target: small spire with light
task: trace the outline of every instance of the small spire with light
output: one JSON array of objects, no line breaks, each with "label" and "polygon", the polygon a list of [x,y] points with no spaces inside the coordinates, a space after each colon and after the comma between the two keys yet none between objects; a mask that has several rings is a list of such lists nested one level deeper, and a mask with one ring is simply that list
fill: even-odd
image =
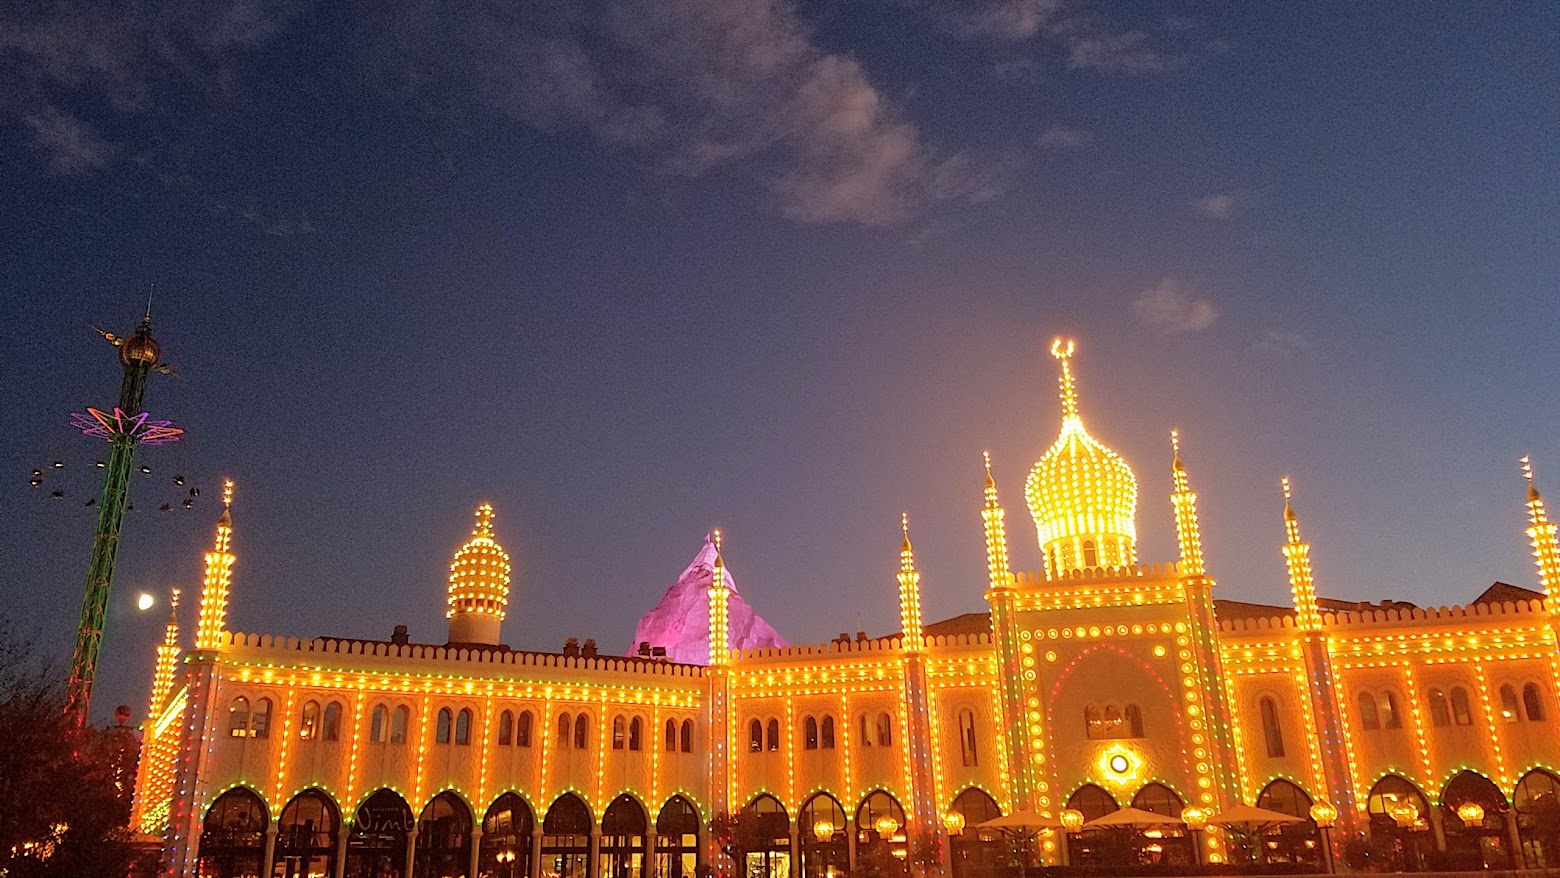
[{"label": "small spire with light", "polygon": [[235,557],[231,551],[232,522],[231,509],[235,485],[233,479],[225,479],[223,490],[223,511],[217,524],[212,551],[205,555],[206,566],[196,630],[196,649],[214,649],[220,647],[226,630],[226,613]]},{"label": "small spire with light", "polygon": [[716,550],[709,593],[709,666],[726,666],[729,662],[729,589],[726,583],[721,531],[717,529],[712,532],[712,540]]},{"label": "small spire with light", "polygon": [[1541,586],[1546,595],[1554,595],[1560,587],[1560,548],[1557,544],[1557,525],[1549,520],[1542,497],[1535,485],[1532,464],[1529,456],[1524,455],[1520,460],[1524,477],[1527,483],[1527,503],[1530,525],[1527,531],[1532,543],[1534,557]]},{"label": "small spire with light", "polygon": [[1172,497],[1180,555],[1180,570],[1183,575],[1204,576],[1206,572],[1196,506],[1197,495],[1190,488],[1188,475],[1180,455],[1179,431],[1173,429],[1170,434],[1173,454],[1172,466],[1174,489]]},{"label": "small spire with light", "polygon": [[908,530],[908,512],[901,515],[901,524],[903,537],[900,552],[900,570],[897,577],[899,587],[902,631],[902,647],[906,652],[917,653],[921,651],[924,644],[919,586],[920,575],[916,568],[913,549]]},{"label": "small spire with light", "polygon": [[982,515],[988,562],[989,585],[994,588],[1007,587],[1012,579],[1005,530],[1005,512],[998,500],[996,484],[992,472],[990,451],[982,451],[985,470],[984,501]]},{"label": "small spire with light", "polygon": [[1050,349],[1052,356],[1060,362],[1060,395],[1063,411],[1063,427],[1064,431],[1071,427],[1082,428],[1075,378],[1069,364],[1077,346],[1074,339],[1055,338]]},{"label": "small spire with light", "polygon": [[1292,506],[1292,489],[1290,479],[1286,476],[1281,479],[1285,503],[1284,515],[1287,540],[1282,550],[1285,557],[1297,616],[1295,622],[1301,631],[1320,631],[1321,621],[1309,556],[1310,546],[1301,539],[1299,523]]},{"label": "small spire with light", "polygon": [[180,652],[178,619],[177,612],[180,596],[180,589],[172,588],[170,594],[170,614],[166,624],[163,642],[157,648],[153,681],[147,717],[149,721],[154,720],[164,707],[167,696],[171,690]]}]

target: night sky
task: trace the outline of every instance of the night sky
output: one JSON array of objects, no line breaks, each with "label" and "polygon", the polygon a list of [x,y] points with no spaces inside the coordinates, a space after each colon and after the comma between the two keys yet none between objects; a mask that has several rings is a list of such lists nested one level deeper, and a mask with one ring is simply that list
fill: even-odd
[{"label": "night sky", "polygon": [[[1137,470],[1141,560],[1173,560],[1168,431],[1180,426],[1219,597],[1287,604],[1278,477],[1289,473],[1324,595],[1440,604],[1467,601],[1496,579],[1532,587],[1518,455],[1533,453],[1540,485],[1560,501],[1560,351],[1560,8],[1553,3],[1111,4],[1056,0],[564,0],[521,4],[184,2],[7,4],[0,16],[0,263],[3,268],[0,588],[11,623],[67,668],[94,524],[103,446],[69,431],[68,413],[115,400],[118,362],[91,325],[129,332],[155,283],[155,332],[182,378],[153,376],[147,408],[189,430],[185,443],[145,450],[124,534],[93,714],[143,703],[167,605],[137,614],[135,593],[181,586],[193,607],[223,475],[237,479],[233,629],[383,638],[404,622],[415,640],[443,642],[447,564],[486,499],[517,570],[505,641],[555,651],[571,634],[622,651],[635,625],[718,525],[744,596],[794,643],[897,630],[898,513],[909,509],[929,620],[984,608],[980,450],[991,449],[1017,568],[1041,564],[1021,485],[1060,424],[1050,337],[1074,334],[1085,423]],[[189,512],[173,475],[205,490]],[[32,467],[48,467],[44,489],[26,485]]]}]

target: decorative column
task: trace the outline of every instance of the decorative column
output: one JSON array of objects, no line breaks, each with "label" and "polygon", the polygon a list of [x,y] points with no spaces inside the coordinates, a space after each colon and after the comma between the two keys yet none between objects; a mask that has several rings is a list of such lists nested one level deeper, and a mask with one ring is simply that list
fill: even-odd
[{"label": "decorative column", "polygon": [[[345,878],[346,870],[347,851],[350,842],[352,822],[344,821],[339,830],[338,835],[333,873],[334,878]],[[269,878],[269,876],[262,876],[262,878]]]},{"label": "decorative column", "polygon": [[910,873],[919,877],[924,869],[917,863],[918,849],[926,838],[941,831],[930,748],[936,744],[931,739],[924,653],[924,642],[918,572],[908,531],[908,513],[902,513],[902,540],[898,576],[902,629],[901,643],[908,727],[904,736],[910,771],[910,815],[905,829]]},{"label": "decorative column", "polygon": [[1032,751],[1024,709],[1022,672],[1015,617],[1014,577],[1009,565],[1004,519],[1006,513],[998,501],[989,452],[983,452],[985,467],[984,502],[982,513],[988,563],[988,590],[986,596],[991,609],[992,633],[999,673],[999,696],[1007,751],[1003,755],[1007,762],[1010,786],[1011,810],[1034,810],[1034,769]]},{"label": "decorative column", "polygon": [[793,818],[789,825],[789,837],[790,875],[800,875],[802,868],[801,861],[801,854],[799,842],[799,823]]},{"label": "decorative column", "polygon": [[[728,606],[729,592],[725,580],[721,532],[716,530],[712,534],[716,550],[708,598],[709,632],[709,661],[706,671],[709,687],[710,719],[709,729],[710,779],[709,797],[712,817],[720,815],[731,817],[731,790],[733,782],[730,770],[729,663],[730,659]],[[710,862],[720,875],[726,859],[715,832],[707,832],[706,837]]]},{"label": "decorative column", "polygon": [[658,836],[654,818],[647,819],[647,832],[644,840],[645,848],[645,861],[642,867],[642,878],[656,878],[656,868],[658,853]]},{"label": "decorative column", "polygon": [[261,876],[271,876],[273,871],[277,836],[279,832],[279,827],[276,820],[271,819],[267,821],[267,827],[264,833],[264,846],[262,854]]},{"label": "decorative column", "polygon": [[403,874],[403,878],[411,878],[414,874],[416,842],[418,831],[415,827],[408,834],[407,841],[405,867]]},{"label": "decorative column", "polygon": [[481,842],[484,834],[481,823],[477,821],[471,833],[471,851],[469,865],[469,875],[476,877],[479,873]]},{"label": "decorative column", "polygon": [[589,836],[589,854],[586,875],[590,876],[596,874],[599,868],[600,856],[601,832],[599,824],[593,824]]},{"label": "decorative column", "polygon": [[544,835],[541,822],[536,820],[532,834],[531,857],[528,868],[529,878],[541,878],[542,873],[543,847]]}]

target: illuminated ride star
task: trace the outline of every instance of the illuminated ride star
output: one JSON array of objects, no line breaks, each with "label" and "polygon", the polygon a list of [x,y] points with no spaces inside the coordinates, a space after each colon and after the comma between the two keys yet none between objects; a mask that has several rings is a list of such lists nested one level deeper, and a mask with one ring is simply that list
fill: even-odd
[{"label": "illuminated ride star", "polygon": [[86,435],[105,439],[111,446],[102,494],[98,506],[99,512],[67,692],[66,713],[83,726],[87,721],[94,678],[103,632],[136,447],[141,444],[156,445],[178,440],[183,430],[173,427],[169,421],[152,419],[142,408],[148,375],[154,371],[170,374],[172,370],[163,362],[161,346],[151,336],[150,303],[137,329],[126,338],[98,329],[105,339],[118,348],[123,374],[118,403],[110,413],[94,408],[70,415],[72,424]]}]

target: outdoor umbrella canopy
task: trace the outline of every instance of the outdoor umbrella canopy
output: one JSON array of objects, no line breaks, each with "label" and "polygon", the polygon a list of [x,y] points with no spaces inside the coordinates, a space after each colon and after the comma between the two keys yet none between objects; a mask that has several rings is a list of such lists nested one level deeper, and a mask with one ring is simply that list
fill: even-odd
[{"label": "outdoor umbrella canopy", "polygon": [[1244,804],[1240,804],[1214,815],[1206,822],[1218,825],[1277,825],[1306,822],[1304,818],[1285,813]]},{"label": "outdoor umbrella canopy", "polygon": [[1147,828],[1161,826],[1177,826],[1185,824],[1182,819],[1130,807],[1111,812],[1084,824],[1083,829],[1100,829],[1116,827],[1130,827]]},{"label": "outdoor umbrella canopy", "polygon": [[989,820],[977,825],[975,829],[987,829],[1003,831],[1030,830],[1053,828],[1059,828],[1063,825],[1058,819],[1027,811],[1016,811],[1016,812]]}]

